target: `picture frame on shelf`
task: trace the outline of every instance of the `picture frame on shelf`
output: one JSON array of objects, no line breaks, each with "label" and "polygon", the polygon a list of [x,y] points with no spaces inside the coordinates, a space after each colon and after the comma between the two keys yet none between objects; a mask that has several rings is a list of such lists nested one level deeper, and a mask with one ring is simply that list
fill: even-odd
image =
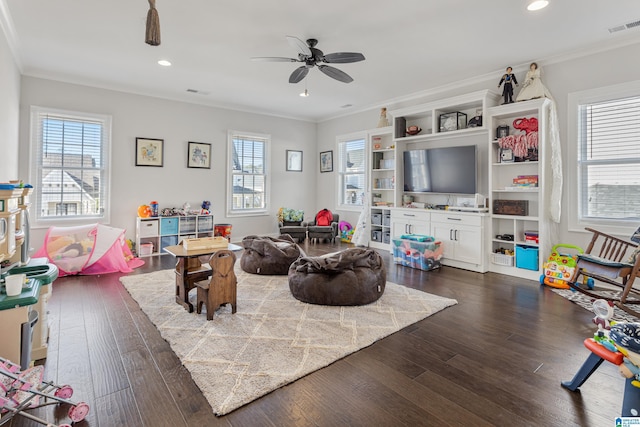
[{"label": "picture frame on shelf", "polygon": [[302,172],[303,168],[303,151],[293,150],[286,150],[286,171]]},{"label": "picture frame on shelf", "polygon": [[500,154],[500,158],[499,159],[500,163],[507,163],[514,162],[515,160],[514,154],[512,149],[501,148],[499,154]]},{"label": "picture frame on shelf", "polygon": [[325,151],[320,153],[320,172],[322,173],[329,172],[333,172],[333,152],[334,151],[330,150],[329,151]]},{"label": "picture frame on shelf", "polygon": [[135,166],[140,166],[163,167],[163,160],[164,152],[163,147],[164,141],[163,139],[145,138],[136,138]]},{"label": "picture frame on shelf", "polygon": [[192,142],[188,142],[187,165],[188,168],[196,168],[211,169],[211,144],[207,143]]},{"label": "picture frame on shelf", "polygon": [[509,133],[510,129],[508,125],[502,125],[497,127],[496,132],[497,138],[503,138],[509,135]]}]

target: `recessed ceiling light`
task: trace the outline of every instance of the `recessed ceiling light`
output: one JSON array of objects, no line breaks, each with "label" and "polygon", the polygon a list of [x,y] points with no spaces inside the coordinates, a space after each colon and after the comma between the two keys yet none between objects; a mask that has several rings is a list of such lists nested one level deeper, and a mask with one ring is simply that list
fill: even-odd
[{"label": "recessed ceiling light", "polygon": [[170,61],[166,60],[159,60],[158,63],[159,65],[167,67],[172,65]]},{"label": "recessed ceiling light", "polygon": [[530,11],[534,11],[539,10],[545,7],[549,4],[549,0],[532,0],[526,8]]}]

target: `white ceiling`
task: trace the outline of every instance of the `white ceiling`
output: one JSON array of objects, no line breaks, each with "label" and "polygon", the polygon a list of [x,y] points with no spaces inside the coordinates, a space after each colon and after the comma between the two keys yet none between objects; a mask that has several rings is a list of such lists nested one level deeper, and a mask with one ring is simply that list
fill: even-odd
[{"label": "white ceiling", "polygon": [[[437,87],[495,73],[496,85],[506,65],[521,66],[535,60],[542,62],[588,49],[600,49],[640,40],[640,27],[610,34],[609,28],[640,19],[640,0],[551,0],[547,8],[537,12],[527,12],[525,0],[407,0],[379,3],[368,0],[234,0],[157,0],[162,39],[161,46],[153,47],[144,43],[145,22],[149,6],[146,0],[0,0],[1,23],[4,28],[23,74],[197,103],[318,121],[356,110],[380,106],[391,100]],[[297,56],[286,40],[285,35],[319,39],[318,48],[327,53],[342,51],[362,52],[366,58],[364,62],[335,65],[355,79],[349,84],[337,82],[313,68],[305,80],[295,85],[288,84],[288,75],[301,64],[250,61],[253,56]],[[169,59],[174,65],[167,68],[156,65],[158,59]],[[297,96],[306,86],[312,96],[305,98]],[[187,89],[195,89],[207,94],[188,93]]]}]

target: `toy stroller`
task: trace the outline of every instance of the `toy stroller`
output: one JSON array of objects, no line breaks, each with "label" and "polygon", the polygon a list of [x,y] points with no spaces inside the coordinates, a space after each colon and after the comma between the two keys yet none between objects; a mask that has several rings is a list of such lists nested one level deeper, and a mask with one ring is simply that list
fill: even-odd
[{"label": "toy stroller", "polygon": [[[49,427],[55,425],[24,411],[50,405],[63,403],[71,405],[68,414],[72,423],[82,421],[89,412],[89,405],[83,402],[75,403],[68,400],[73,395],[73,389],[68,385],[59,386],[47,381],[43,381],[43,367],[38,365],[20,372],[20,366],[0,357],[0,426],[4,425],[16,416],[20,415]],[[70,424],[60,424],[59,427],[70,427]]]}]

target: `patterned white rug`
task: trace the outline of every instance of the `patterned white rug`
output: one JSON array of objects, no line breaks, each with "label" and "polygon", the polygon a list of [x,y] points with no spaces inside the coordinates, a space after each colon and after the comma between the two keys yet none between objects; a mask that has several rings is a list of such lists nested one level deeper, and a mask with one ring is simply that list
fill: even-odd
[{"label": "patterned white rug", "polygon": [[[569,289],[563,289],[551,288],[552,291],[565,298],[577,304],[587,310],[593,313],[593,298],[580,292]],[[640,322],[638,318],[617,307],[614,307],[614,313],[612,320],[619,322]],[[611,298],[615,297],[619,294],[617,292],[609,290],[596,288],[595,291],[599,294]]]},{"label": "patterned white rug", "polygon": [[[207,321],[205,314],[189,313],[175,302],[175,274],[173,270],[165,270],[141,275],[123,276],[120,280],[131,295],[169,343],[207,399],[216,415],[223,415],[299,378],[334,362],[436,312],[458,303],[453,299],[444,298],[388,282],[383,296],[375,303],[357,307],[335,307],[306,304],[295,300],[289,291],[287,276],[261,276],[245,273],[239,269],[237,261],[235,270],[238,278],[237,313],[232,315],[230,305],[218,308],[212,321]],[[191,291],[192,301],[195,305],[195,291]]]}]

